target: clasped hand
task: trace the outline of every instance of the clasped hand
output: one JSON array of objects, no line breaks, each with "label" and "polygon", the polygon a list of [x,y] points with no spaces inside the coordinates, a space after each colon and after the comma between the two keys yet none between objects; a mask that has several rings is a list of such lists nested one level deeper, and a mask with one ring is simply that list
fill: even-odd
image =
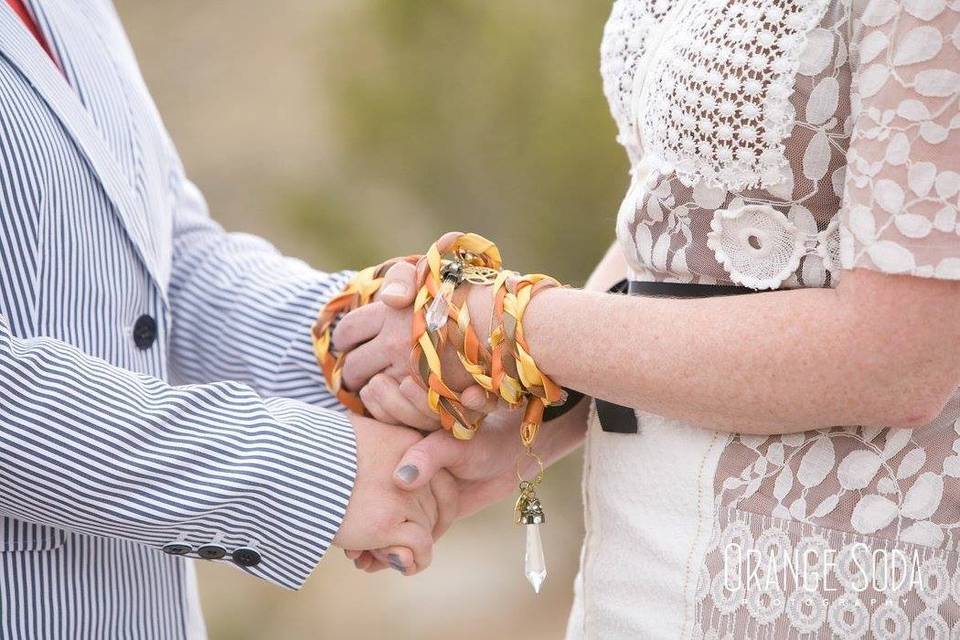
[{"label": "clasped hand", "polygon": [[[409,375],[411,344],[412,306],[416,291],[414,266],[400,262],[390,269],[377,300],[344,316],[333,333],[334,350],[346,354],[342,381],[348,389],[356,390],[374,420],[353,416],[358,435],[358,478],[343,527],[335,541],[358,568],[371,572],[391,567],[409,576],[424,569],[431,560],[430,546],[456,518],[465,517],[510,494],[516,485],[516,461],[520,446],[516,428],[520,421],[519,411],[499,406],[481,387],[475,385],[454,354],[444,354],[445,382],[459,391],[465,407],[488,414],[482,429],[470,442],[460,441],[441,429],[437,415],[430,409],[425,391]],[[477,288],[467,296],[475,318],[490,318],[488,289]],[[395,463],[387,476],[382,467]],[[480,327],[483,336],[490,327]]]}]

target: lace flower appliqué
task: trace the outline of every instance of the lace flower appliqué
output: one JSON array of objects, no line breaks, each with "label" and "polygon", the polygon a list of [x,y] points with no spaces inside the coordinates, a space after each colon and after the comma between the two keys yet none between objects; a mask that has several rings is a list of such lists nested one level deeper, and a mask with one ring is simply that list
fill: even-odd
[{"label": "lace flower appliqu\u00e9", "polygon": [[835,266],[837,223],[833,221],[824,231],[815,233],[801,229],[781,212],[769,205],[745,205],[726,209],[718,209],[712,219],[707,241],[708,246],[735,283],[756,289],[772,289],[777,287],[798,269],[801,259],[806,255],[818,255],[828,270]]}]

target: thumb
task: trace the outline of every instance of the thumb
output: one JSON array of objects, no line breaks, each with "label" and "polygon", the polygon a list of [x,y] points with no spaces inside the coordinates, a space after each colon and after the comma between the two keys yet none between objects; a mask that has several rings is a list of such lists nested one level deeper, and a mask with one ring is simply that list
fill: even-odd
[{"label": "thumb", "polygon": [[409,448],[402,458],[394,473],[394,482],[399,488],[407,490],[415,490],[427,485],[438,471],[458,464],[462,459],[465,449],[466,442],[457,440],[443,430],[432,433]]},{"label": "thumb", "polygon": [[380,291],[380,300],[394,309],[402,309],[411,305],[414,301],[416,290],[415,284],[416,276],[416,267],[408,262],[400,261],[391,266],[385,275],[383,284]]}]

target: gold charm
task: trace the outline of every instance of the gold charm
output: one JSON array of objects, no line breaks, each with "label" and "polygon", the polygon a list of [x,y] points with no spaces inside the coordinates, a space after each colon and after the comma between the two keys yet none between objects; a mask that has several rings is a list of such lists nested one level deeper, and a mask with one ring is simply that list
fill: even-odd
[{"label": "gold charm", "polygon": [[488,286],[493,284],[499,272],[495,269],[469,263],[477,258],[468,253],[459,256],[457,260],[444,261],[441,272],[442,281],[437,294],[427,311],[426,318],[428,329],[432,332],[437,332],[447,322],[453,290],[464,282],[476,285]]},{"label": "gold charm", "polygon": [[467,265],[463,271],[463,280],[473,285],[488,286],[492,285],[496,279],[499,272],[496,270],[488,267]]},{"label": "gold charm", "polygon": [[530,525],[536,525],[545,523],[545,517],[539,497],[536,494],[531,482],[524,481],[520,483],[520,495],[515,506],[517,517],[517,524]]}]

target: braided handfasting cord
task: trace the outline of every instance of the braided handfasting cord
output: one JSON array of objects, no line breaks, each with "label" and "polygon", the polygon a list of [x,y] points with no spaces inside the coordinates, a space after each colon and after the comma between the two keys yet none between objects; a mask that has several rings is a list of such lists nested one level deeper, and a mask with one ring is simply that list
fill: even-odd
[{"label": "braided handfasting cord", "polygon": [[342,387],[342,371],[344,360],[344,354],[332,352],[332,332],[337,320],[348,312],[370,303],[380,288],[387,271],[398,262],[416,263],[421,256],[408,256],[390,259],[378,265],[366,268],[356,273],[339,294],[331,298],[319,314],[312,328],[312,337],[314,353],[322,370],[327,388],[350,410],[361,415],[367,415],[362,402],[357,394]]},{"label": "braided handfasting cord", "polygon": [[459,284],[471,278],[470,273],[491,274],[501,270],[501,256],[495,244],[478,234],[449,234],[433,244],[418,264],[417,275],[418,290],[413,310],[411,365],[414,372],[428,395],[429,406],[440,416],[441,425],[459,439],[469,439],[473,437],[482,419],[470,419],[457,393],[444,382],[440,354],[447,341],[447,330],[450,319],[460,329],[458,320],[462,319],[466,324],[462,327],[465,353],[459,352],[461,361],[467,360],[472,376],[482,361],[479,342],[470,326],[468,311],[464,312],[466,305],[453,300],[453,294]]},{"label": "braided handfasting cord", "polygon": [[542,422],[546,406],[559,405],[566,401],[566,392],[541,371],[531,353],[523,330],[523,318],[529,304],[533,297],[546,289],[561,286],[554,278],[540,274],[528,274],[509,284],[513,292],[506,295],[502,306],[504,317],[502,324],[504,328],[504,342],[510,349],[515,362],[520,382],[528,397],[521,429],[521,439],[526,447],[531,447]]},{"label": "braided handfasting cord", "polygon": [[[499,271],[494,279],[491,288],[493,303],[493,324],[490,337],[491,353],[487,355],[470,324],[469,311],[466,304],[460,305],[459,310],[451,309],[450,314],[457,319],[448,329],[451,344],[458,354],[462,366],[483,389],[498,396],[511,406],[517,406],[527,398],[521,430],[521,438],[525,447],[531,447],[542,422],[545,408],[562,404],[566,398],[566,392],[540,370],[531,354],[523,330],[523,318],[531,299],[545,289],[560,286],[555,279],[539,274],[520,275],[509,271]],[[476,425],[461,421],[460,426],[467,426],[470,437],[476,429]],[[462,405],[452,402],[457,411],[462,415]],[[433,343],[443,346],[442,339]],[[438,392],[438,400],[446,396]],[[421,376],[426,379],[422,365]]]},{"label": "braided handfasting cord", "polygon": [[[418,291],[413,307],[411,365],[414,376],[426,391],[431,409],[438,414],[442,426],[459,439],[471,439],[485,416],[465,410],[458,393],[444,381],[441,352],[451,346],[465,370],[481,387],[515,407],[527,400],[521,432],[523,444],[530,448],[542,421],[545,407],[562,404],[565,392],[541,372],[530,352],[523,331],[523,317],[530,300],[542,290],[560,285],[552,278],[537,274],[522,276],[514,272],[501,270],[501,256],[495,244],[474,233],[456,233],[446,235],[432,245],[425,255],[396,258],[358,272],[338,295],[333,297],[319,314],[312,331],[314,351],[323,371],[328,389],[349,409],[362,415],[367,412],[357,394],[344,388],[342,382],[343,354],[332,352],[332,329],[343,314],[370,303],[378,291],[388,270],[400,260],[416,265]],[[466,281],[478,285],[490,285],[493,304],[492,323],[488,349],[476,333],[461,284]]]},{"label": "braided handfasting cord", "polygon": [[513,407],[517,406],[522,400],[523,392],[515,361],[512,356],[512,349],[505,343],[507,336],[505,324],[507,317],[505,313],[506,298],[509,293],[508,287],[510,279],[519,275],[504,271],[499,274],[492,286],[493,306],[493,322],[491,328],[490,342],[491,348],[491,385],[488,390],[498,395],[508,404]]}]

